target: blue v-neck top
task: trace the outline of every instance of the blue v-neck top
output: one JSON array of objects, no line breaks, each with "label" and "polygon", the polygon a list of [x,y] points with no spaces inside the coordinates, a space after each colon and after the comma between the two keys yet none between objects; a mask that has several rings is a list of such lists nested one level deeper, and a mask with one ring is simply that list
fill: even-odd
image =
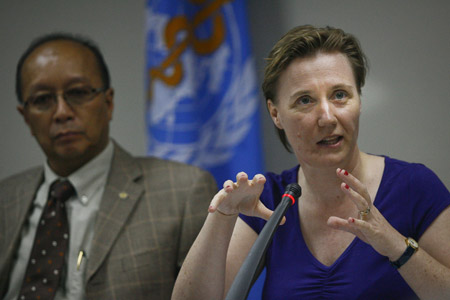
[{"label": "blue v-neck top", "polygon": [[[414,293],[395,268],[390,265],[388,258],[380,255],[369,245],[356,238],[351,243],[338,259],[330,266],[323,265],[310,252],[302,236],[299,219],[298,202],[287,210],[285,225],[279,226],[266,255],[266,279],[263,290],[263,299],[346,299],[419,299]],[[429,226],[444,209],[450,205],[450,194],[444,185],[432,171],[420,164],[409,163],[385,157],[385,168],[374,204],[393,227],[403,235],[418,240]],[[271,173],[265,174],[267,181],[260,200],[271,210],[278,205],[287,185],[297,181],[299,165],[278,175]],[[240,215],[242,219],[259,234],[266,222],[262,219]]]}]

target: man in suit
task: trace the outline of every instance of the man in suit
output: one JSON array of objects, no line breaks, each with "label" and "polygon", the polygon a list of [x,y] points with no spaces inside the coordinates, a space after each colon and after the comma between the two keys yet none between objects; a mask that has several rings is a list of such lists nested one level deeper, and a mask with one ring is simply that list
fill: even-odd
[{"label": "man in suit", "polygon": [[[70,182],[75,191],[61,206],[67,215],[69,244],[62,269],[54,271],[59,275],[54,299],[169,299],[179,269],[207,214],[205,208],[217,190],[214,180],[210,174],[195,167],[154,158],[134,158],[109,137],[109,123],[112,117],[114,105],[107,67],[99,50],[91,41],[71,35],[59,34],[41,37],[32,44],[19,60],[16,78],[16,90],[19,101],[18,110],[46,156],[44,166],[31,169],[3,180],[0,185],[0,299],[28,299],[23,292],[26,287],[29,294],[36,292],[36,287],[30,284],[29,267],[36,262],[31,254],[39,238],[35,238],[41,224],[52,182],[57,179]],[[47,278],[40,278],[37,273],[41,286],[48,284]]]}]

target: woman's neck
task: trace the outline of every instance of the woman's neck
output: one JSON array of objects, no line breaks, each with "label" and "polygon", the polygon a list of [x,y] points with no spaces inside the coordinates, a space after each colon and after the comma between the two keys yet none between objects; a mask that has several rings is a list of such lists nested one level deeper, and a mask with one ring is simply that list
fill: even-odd
[{"label": "woman's neck", "polygon": [[302,188],[304,199],[312,200],[321,203],[326,206],[333,205],[333,204],[342,203],[343,195],[340,186],[342,182],[336,175],[336,170],[338,167],[347,171],[360,180],[363,180],[363,158],[366,154],[357,150],[355,154],[348,162],[344,162],[341,166],[335,166],[327,168],[319,168],[306,165],[301,165],[298,176],[300,185]]}]

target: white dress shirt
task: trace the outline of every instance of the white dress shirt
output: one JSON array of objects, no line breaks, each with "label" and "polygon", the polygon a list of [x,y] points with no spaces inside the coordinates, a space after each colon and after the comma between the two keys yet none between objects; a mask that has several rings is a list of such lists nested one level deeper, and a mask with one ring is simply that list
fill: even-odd
[{"label": "white dress shirt", "polygon": [[[66,178],[71,182],[75,189],[76,195],[67,200],[66,205],[70,233],[69,252],[66,258],[66,272],[64,277],[65,285],[57,290],[55,300],[79,300],[84,299],[85,291],[85,280],[86,264],[89,259],[90,246],[92,241],[96,217],[105,187],[113,155],[114,149],[112,142],[110,141],[104,151],[82,167]],[[36,233],[39,220],[46,202],[49,189],[53,181],[59,178],[51,169],[46,162],[44,168],[44,181],[39,188],[33,203],[31,214],[21,233],[21,241],[11,274],[9,289],[4,300],[20,299],[19,293],[23,280]],[[84,252],[81,262],[78,267],[78,258],[80,251]]]}]

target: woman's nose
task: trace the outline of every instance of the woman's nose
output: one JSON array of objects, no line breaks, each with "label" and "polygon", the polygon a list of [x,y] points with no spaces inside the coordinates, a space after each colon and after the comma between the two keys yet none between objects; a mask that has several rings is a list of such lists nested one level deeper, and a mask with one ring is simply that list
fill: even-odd
[{"label": "woman's nose", "polygon": [[323,100],[325,101],[321,101],[318,107],[318,124],[320,127],[333,126],[337,124],[337,121],[333,105],[328,102],[329,101]]}]

